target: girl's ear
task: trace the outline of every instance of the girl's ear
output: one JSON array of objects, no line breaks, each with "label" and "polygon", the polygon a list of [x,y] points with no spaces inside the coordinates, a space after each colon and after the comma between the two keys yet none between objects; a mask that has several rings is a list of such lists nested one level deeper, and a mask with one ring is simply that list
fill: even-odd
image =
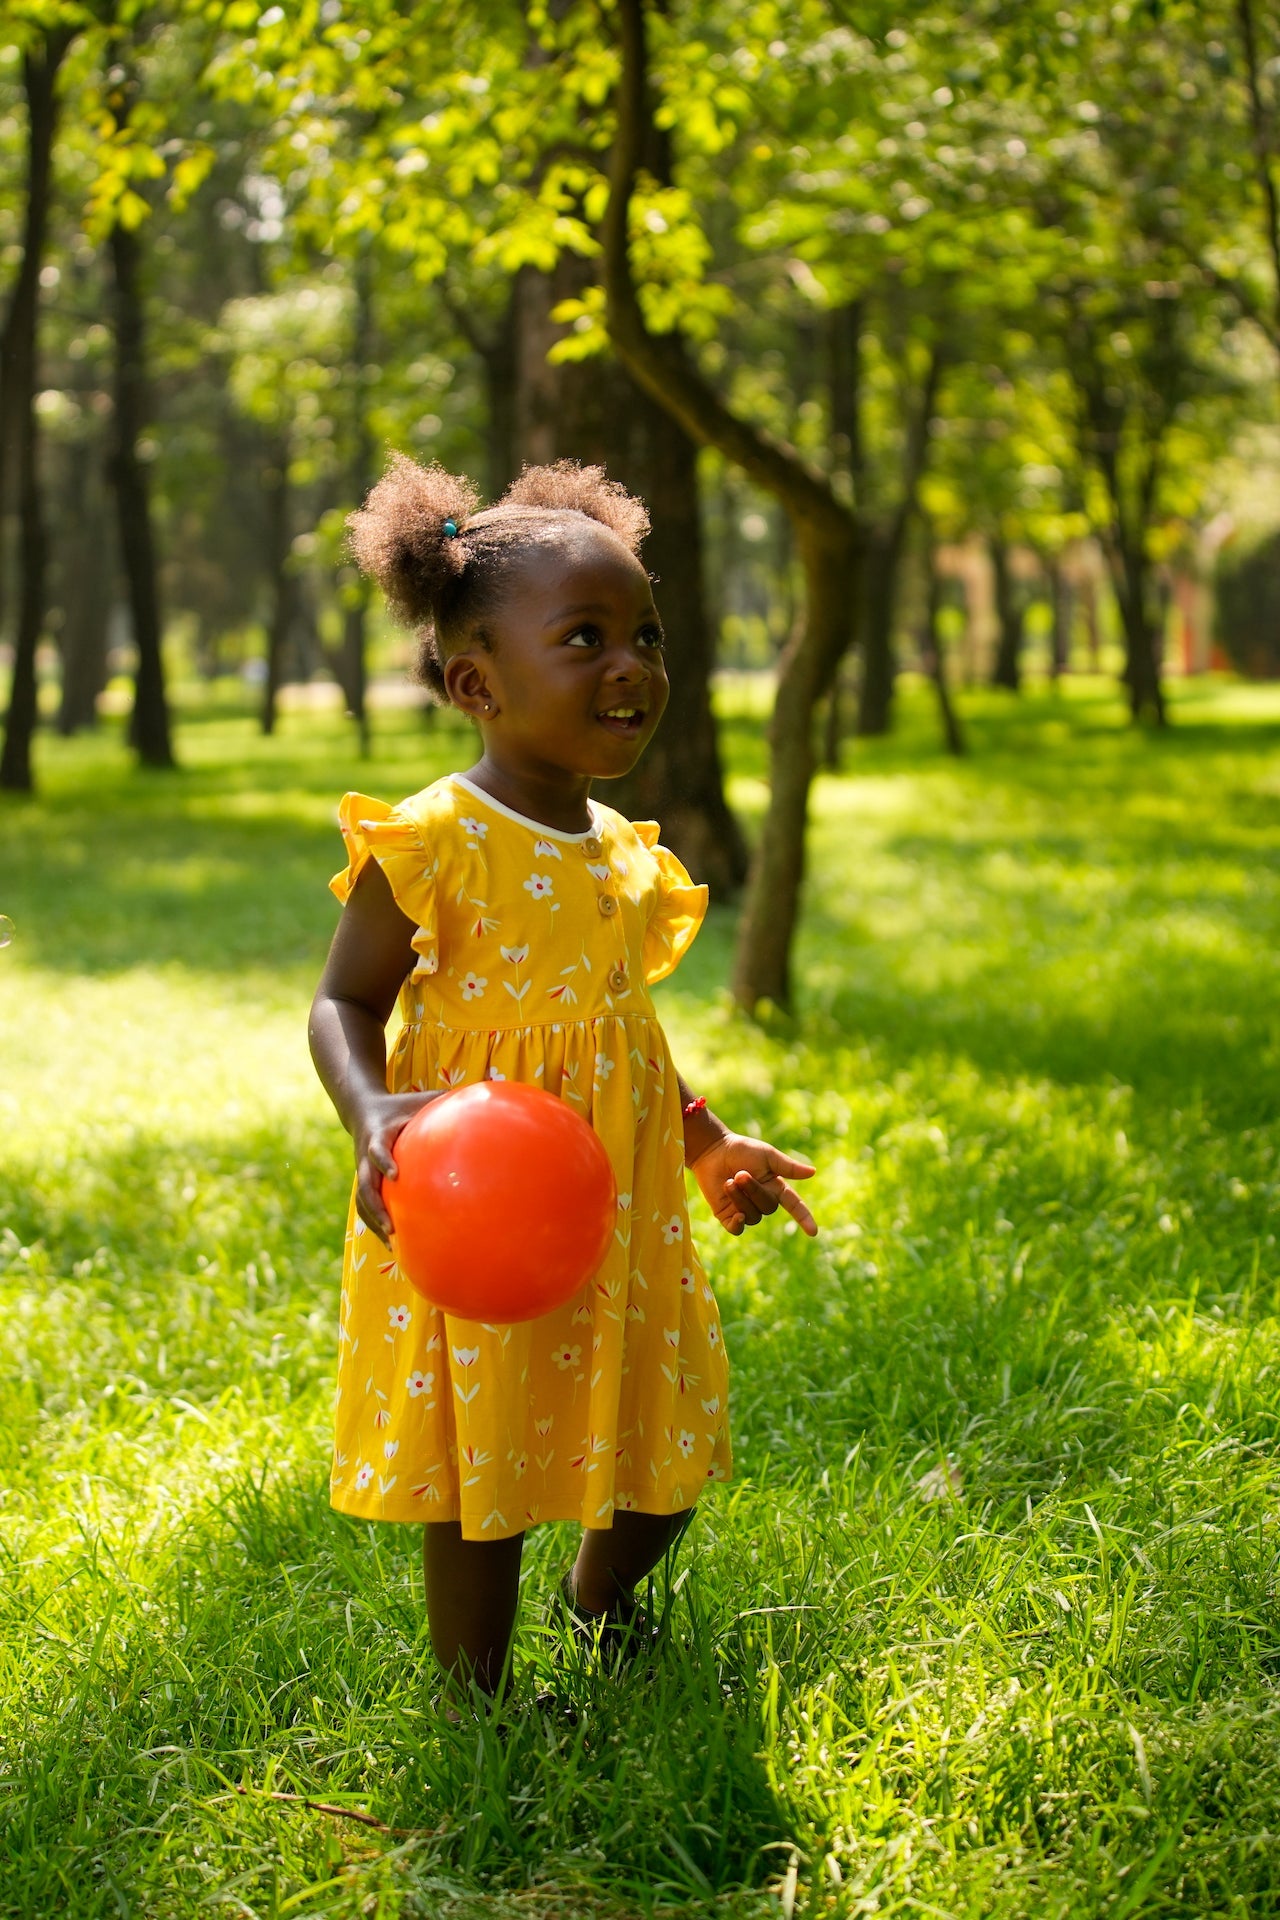
[{"label": "girl's ear", "polygon": [[460,710],[479,720],[492,719],[497,709],[486,675],[480,663],[471,654],[464,653],[451,656],[443,668],[446,691],[451,703]]}]

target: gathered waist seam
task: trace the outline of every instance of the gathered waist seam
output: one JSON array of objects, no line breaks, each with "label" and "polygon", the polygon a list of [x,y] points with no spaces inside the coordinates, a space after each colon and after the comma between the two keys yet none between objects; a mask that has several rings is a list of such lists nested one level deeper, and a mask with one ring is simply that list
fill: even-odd
[{"label": "gathered waist seam", "polygon": [[588,1030],[602,1023],[642,1022],[646,1024],[658,1024],[656,1011],[647,1013],[601,1014],[582,1019],[567,1019],[526,1022],[518,1025],[450,1026],[443,1022],[424,1019],[403,1022],[402,1032],[432,1032],[457,1037],[474,1035],[484,1037],[507,1033],[564,1032],[579,1029]]}]

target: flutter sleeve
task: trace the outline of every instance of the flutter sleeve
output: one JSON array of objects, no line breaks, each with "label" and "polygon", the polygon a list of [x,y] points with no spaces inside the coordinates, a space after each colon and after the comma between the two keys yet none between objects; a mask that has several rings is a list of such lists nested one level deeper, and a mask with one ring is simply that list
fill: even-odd
[{"label": "flutter sleeve", "polygon": [[658,877],[653,910],[646,927],[642,955],[645,980],[649,985],[665,978],[673,972],[697,934],[707,911],[708,891],[706,885],[695,885],[679,860],[658,842],[660,828],[656,822],[634,822],[634,831],[657,865]]},{"label": "flutter sleeve", "polygon": [[410,979],[436,973],[438,965],[438,941],[434,860],[419,825],[400,808],[359,793],[347,793],[339,805],[339,823],[348,855],[347,866],[330,880],[331,891],[345,903],[369,858],[375,859],[389,883],[397,905],[415,928],[411,944],[418,957]]}]

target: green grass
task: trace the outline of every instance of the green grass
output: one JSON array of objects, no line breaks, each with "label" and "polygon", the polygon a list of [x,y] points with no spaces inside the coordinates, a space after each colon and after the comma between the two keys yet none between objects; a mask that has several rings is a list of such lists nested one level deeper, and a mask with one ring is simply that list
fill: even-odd
[{"label": "green grass", "polygon": [[[349,783],[392,797],[461,762],[466,734],[388,715],[372,763],[360,766],[338,721],[292,718],[270,746],[233,715],[190,721],[176,778],[130,771],[116,739],[41,744],[43,797],[0,815],[0,906],[18,926],[0,964],[0,1912],[9,1915],[421,1915],[622,1920],[629,1915],[1270,1916],[1280,1909],[1280,1322],[1276,1249],[1280,781],[1278,692],[1207,683],[1178,692],[1169,738],[1134,737],[1099,683],[1011,704],[971,695],[972,760],[940,759],[927,706],[909,692],[903,730],[818,784],[797,1019],[749,1029],[724,1000],[734,918],[720,908],[662,1003],[678,1059],[730,1117],[816,1156],[817,1245],[774,1225],[738,1243],[700,1232],[722,1300],[733,1368],[739,1478],[708,1499],[671,1582],[671,1656],[650,1688],[569,1675],[580,1724],[558,1734],[521,1703],[507,1741],[435,1717],[414,1532],[350,1524],[326,1508],[327,1428],[347,1150],[306,1061],[304,1013],[335,911],[323,883],[339,859],[333,802]],[[538,1611],[570,1548],[564,1530],[541,1531],[528,1548],[520,1703],[555,1656]],[[725,719],[739,805],[759,807],[761,739],[745,694]],[[380,1828],[304,1806],[306,1799],[368,1812]]]}]

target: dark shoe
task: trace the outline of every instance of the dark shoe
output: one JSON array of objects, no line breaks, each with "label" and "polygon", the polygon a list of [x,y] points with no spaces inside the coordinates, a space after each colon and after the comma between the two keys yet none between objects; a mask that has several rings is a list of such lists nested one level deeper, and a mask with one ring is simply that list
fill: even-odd
[{"label": "dark shoe", "polygon": [[576,1643],[587,1656],[598,1660],[601,1666],[612,1673],[631,1666],[654,1653],[656,1640],[644,1608],[631,1597],[621,1597],[602,1613],[595,1613],[583,1606],[572,1592],[571,1573],[565,1573],[557,1589],[556,1609],[569,1628]]}]

